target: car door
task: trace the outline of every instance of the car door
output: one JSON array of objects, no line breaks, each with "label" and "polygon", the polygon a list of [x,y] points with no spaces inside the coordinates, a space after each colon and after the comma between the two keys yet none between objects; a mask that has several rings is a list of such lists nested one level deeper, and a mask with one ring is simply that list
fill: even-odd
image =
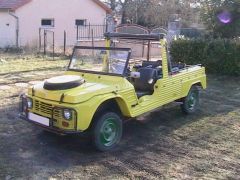
[{"label": "car door", "polygon": [[158,80],[155,86],[155,90],[158,98],[158,101],[160,101],[160,104],[165,104],[173,101],[179,98],[180,97],[181,89],[181,83],[180,79],[176,76],[174,76],[170,75],[169,77]]}]

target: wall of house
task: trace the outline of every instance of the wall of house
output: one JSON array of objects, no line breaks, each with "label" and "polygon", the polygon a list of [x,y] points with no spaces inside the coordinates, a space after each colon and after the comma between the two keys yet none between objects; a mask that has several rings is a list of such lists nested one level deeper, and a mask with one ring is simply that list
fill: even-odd
[{"label": "wall of house", "polygon": [[8,11],[0,11],[0,48],[3,48],[7,46],[14,46],[16,42],[16,21],[13,17],[8,14]]},{"label": "wall of house", "polygon": [[[77,29],[75,25],[75,19],[86,19],[87,23],[96,24],[103,24],[106,17],[106,11],[90,0],[37,0],[33,0],[33,1],[18,9],[15,13],[19,17],[20,21],[19,23],[20,29],[19,35],[20,39],[20,44],[23,46],[38,46],[39,34],[39,28],[41,28],[41,20],[50,18],[54,19],[55,28],[45,28],[51,31],[55,31],[55,38],[56,46],[63,46],[63,39],[64,29],[67,33],[67,45],[72,45],[76,43],[76,37]],[[49,33],[48,37],[49,45],[52,38],[51,33]]]}]

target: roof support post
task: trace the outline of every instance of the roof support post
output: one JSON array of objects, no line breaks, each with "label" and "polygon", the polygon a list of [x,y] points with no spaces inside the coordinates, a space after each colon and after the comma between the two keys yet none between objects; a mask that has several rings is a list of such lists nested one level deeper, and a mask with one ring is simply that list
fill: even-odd
[{"label": "roof support post", "polygon": [[168,62],[167,48],[167,44],[166,39],[165,41],[164,39],[160,41],[161,45],[162,62],[163,78],[167,78],[169,77]]}]

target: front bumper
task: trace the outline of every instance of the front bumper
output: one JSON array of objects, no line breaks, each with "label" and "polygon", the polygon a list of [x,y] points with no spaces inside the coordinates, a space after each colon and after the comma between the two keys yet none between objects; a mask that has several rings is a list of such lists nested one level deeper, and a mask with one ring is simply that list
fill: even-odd
[{"label": "front bumper", "polygon": [[66,130],[57,128],[52,125],[54,123],[51,123],[53,120],[50,119],[50,125],[51,126],[45,126],[36,122],[29,120],[25,115],[21,113],[22,114],[19,114],[20,119],[24,120],[30,123],[38,126],[44,129],[45,130],[55,134],[62,135],[77,134],[86,134],[82,131],[70,130]]},{"label": "front bumper", "polygon": [[[84,132],[82,131],[78,131],[77,128],[77,114],[75,110],[73,110],[74,112],[72,113],[75,113],[73,119],[75,119],[71,122],[71,126],[69,128],[69,123],[66,127],[68,128],[61,127],[61,123],[62,125],[64,123],[62,118],[60,117],[62,116],[53,112],[59,112],[56,110],[62,109],[59,107],[53,107],[53,106],[49,104],[49,108],[51,109],[43,109],[43,112],[49,111],[47,112],[50,113],[50,118],[48,113],[48,117],[44,115],[41,115],[41,113],[35,112],[30,112],[28,108],[27,101],[27,96],[24,94],[23,93],[20,97],[20,101],[19,108],[20,112],[19,116],[21,119],[36,125],[50,132],[62,135],[69,134],[79,134]],[[47,118],[49,120],[49,124],[48,125],[44,125],[44,123],[38,123],[38,121],[36,121],[36,122],[29,119],[29,115],[35,115],[43,118]],[[32,101],[34,102],[34,108],[39,110],[40,108],[39,106],[37,109],[37,103],[36,101]],[[44,102],[41,106],[46,108],[47,106],[46,102],[45,104]],[[41,101],[38,101],[38,105],[40,106]]]}]

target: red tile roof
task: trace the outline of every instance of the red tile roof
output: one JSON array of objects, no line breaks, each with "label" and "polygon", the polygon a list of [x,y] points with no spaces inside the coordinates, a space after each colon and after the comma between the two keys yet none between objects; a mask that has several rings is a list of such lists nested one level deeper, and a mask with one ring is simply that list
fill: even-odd
[{"label": "red tile roof", "polygon": [[[22,6],[23,6],[31,1],[32,0],[0,0],[0,9],[6,9],[15,10]],[[92,0],[107,12],[107,13],[111,13],[112,11],[108,6],[99,0]]]},{"label": "red tile roof", "polygon": [[30,2],[32,0],[0,0],[0,9],[6,9],[15,10],[20,7]]}]

